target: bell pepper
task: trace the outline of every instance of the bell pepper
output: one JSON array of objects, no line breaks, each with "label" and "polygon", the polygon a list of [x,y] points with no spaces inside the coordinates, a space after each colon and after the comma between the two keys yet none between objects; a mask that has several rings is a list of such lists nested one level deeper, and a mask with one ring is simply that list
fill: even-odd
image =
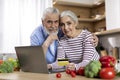
[{"label": "bell pepper", "polygon": [[106,55],[108,56],[103,56],[99,59],[100,63],[101,61],[102,67],[114,67],[116,63],[116,59],[112,56],[110,56]]}]

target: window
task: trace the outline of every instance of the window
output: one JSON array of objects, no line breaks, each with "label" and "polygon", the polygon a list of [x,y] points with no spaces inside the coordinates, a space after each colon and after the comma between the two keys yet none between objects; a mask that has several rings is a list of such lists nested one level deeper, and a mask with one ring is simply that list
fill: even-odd
[{"label": "window", "polygon": [[32,32],[36,27],[40,25],[41,21],[41,16],[44,9],[50,6],[52,6],[52,0],[0,0],[0,53],[15,53],[14,47],[17,46],[21,46],[26,45],[24,46],[30,45],[30,36]]}]

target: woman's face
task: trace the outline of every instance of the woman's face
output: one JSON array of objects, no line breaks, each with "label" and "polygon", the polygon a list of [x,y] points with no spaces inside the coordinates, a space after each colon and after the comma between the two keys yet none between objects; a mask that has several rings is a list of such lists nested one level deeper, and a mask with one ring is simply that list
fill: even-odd
[{"label": "woman's face", "polygon": [[60,25],[64,34],[69,37],[71,38],[74,37],[74,36],[76,32],[76,27],[77,23],[75,23],[69,16],[65,16],[61,18]]}]

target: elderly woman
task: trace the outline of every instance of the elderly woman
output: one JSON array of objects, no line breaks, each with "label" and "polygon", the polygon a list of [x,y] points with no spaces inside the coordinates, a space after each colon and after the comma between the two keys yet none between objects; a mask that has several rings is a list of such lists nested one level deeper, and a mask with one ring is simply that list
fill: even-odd
[{"label": "elderly woman", "polygon": [[[65,11],[61,13],[60,17],[61,21],[60,22],[60,26],[62,30],[65,35],[65,36],[61,38],[59,42],[58,49],[57,58],[67,58],[69,60],[69,64],[65,66],[67,69],[76,70],[74,69],[78,70],[81,67],[85,67],[90,61],[95,60],[99,60],[99,55],[96,50],[94,46],[92,45],[91,40],[92,36],[91,32],[87,31],[88,30],[79,29],[79,30],[75,28],[78,26],[78,19],[75,14],[71,11]],[[56,69],[61,68],[64,66],[60,66],[58,65],[58,61],[54,62],[56,63],[51,64],[52,69]]]}]

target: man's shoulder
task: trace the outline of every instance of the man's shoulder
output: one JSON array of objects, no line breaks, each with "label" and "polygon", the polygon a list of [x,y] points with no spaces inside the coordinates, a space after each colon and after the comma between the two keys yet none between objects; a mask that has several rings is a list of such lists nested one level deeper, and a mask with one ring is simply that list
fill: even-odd
[{"label": "man's shoulder", "polygon": [[40,26],[36,27],[34,31],[44,30],[43,29],[43,25],[38,25]]},{"label": "man's shoulder", "polygon": [[41,25],[37,27],[36,27],[33,32],[32,32],[30,37],[33,38],[37,37],[38,39],[39,37],[44,35],[43,30],[43,26]]},{"label": "man's shoulder", "polygon": [[43,26],[41,25],[37,27],[36,27],[32,33],[33,34],[41,33],[42,29],[43,31]]}]

